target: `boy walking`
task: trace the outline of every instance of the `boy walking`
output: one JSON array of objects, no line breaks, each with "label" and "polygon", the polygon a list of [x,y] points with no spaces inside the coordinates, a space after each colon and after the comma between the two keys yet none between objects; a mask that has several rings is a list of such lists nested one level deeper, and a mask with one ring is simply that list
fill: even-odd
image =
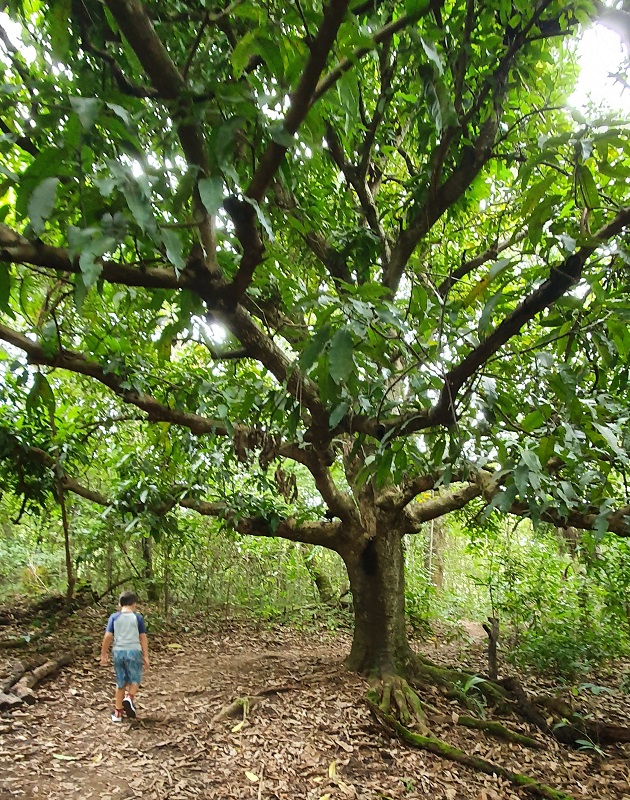
[{"label": "boy walking", "polygon": [[112,722],[121,723],[125,712],[129,718],[136,718],[135,696],[142,678],[142,668],[149,668],[148,644],[145,625],[142,615],[136,611],[138,597],[131,592],[124,592],[119,597],[120,610],[109,617],[101,649],[101,666],[107,666],[109,659],[109,650],[113,641],[113,660],[116,676],[115,706],[111,716]]}]

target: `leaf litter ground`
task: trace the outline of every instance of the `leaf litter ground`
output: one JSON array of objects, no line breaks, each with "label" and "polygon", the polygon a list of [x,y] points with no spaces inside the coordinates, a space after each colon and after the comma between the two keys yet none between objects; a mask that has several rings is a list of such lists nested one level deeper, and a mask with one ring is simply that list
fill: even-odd
[{"label": "leaf litter ground", "polygon": [[[367,684],[341,666],[350,644],[347,632],[301,631],[281,626],[261,627],[245,620],[212,620],[176,631],[176,626],[150,636],[152,664],[139,695],[139,719],[115,725],[110,720],[113,679],[111,669],[98,667],[100,632],[107,612],[92,608],[79,612],[46,642],[56,656],[74,645],[76,661],[38,690],[38,703],[0,718],[0,800],[23,798],[58,800],[73,798],[176,800],[203,798],[270,800],[414,799],[451,800],[513,800],[527,796],[499,778],[480,774],[426,752],[409,749],[377,725],[362,700]],[[442,713],[431,722],[434,733],[466,751],[524,773],[576,796],[609,800],[630,800],[630,746],[610,746],[604,753],[573,751],[547,739],[545,750],[533,751],[455,726],[456,708],[435,691],[426,699]],[[448,643],[441,637],[416,645],[438,663],[484,670],[482,643],[474,631],[470,640]],[[589,714],[626,724],[630,718],[629,699],[618,692],[587,697]],[[235,699],[247,696],[263,696],[243,715],[219,716]],[[557,688],[520,675],[526,686],[539,692]],[[9,674],[14,655],[0,665]],[[612,675],[591,677],[611,685]],[[512,722],[508,724],[524,733],[536,733]]]}]

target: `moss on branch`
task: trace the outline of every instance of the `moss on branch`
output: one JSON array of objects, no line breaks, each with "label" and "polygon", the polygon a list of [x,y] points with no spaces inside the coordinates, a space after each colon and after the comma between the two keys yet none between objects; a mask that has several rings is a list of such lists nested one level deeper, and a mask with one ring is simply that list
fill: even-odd
[{"label": "moss on branch", "polygon": [[374,694],[369,691],[366,700],[374,715],[387,730],[394,733],[411,746],[431,752],[439,756],[464,765],[482,773],[501,777],[539,797],[549,800],[576,800],[573,796],[560,790],[555,789],[528,776],[507,769],[479,757],[470,755],[440,739],[415,733],[399,722],[391,715],[383,711],[379,704],[374,701]]}]

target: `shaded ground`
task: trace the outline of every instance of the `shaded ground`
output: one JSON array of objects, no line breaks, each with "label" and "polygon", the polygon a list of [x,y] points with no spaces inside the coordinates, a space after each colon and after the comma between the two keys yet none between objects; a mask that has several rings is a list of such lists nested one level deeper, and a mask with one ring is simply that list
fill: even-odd
[{"label": "shaded ground", "polygon": [[[74,798],[188,800],[192,798],[252,798],[256,800],[427,799],[439,800],[509,800],[526,796],[498,779],[484,776],[424,752],[409,749],[377,727],[362,700],[366,683],[341,668],[350,643],[344,633],[303,633],[280,627],[265,629],[243,622],[210,622],[206,630],[151,633],[152,665],[139,696],[139,721],[115,725],[110,722],[112,669],[98,667],[97,652],[107,610],[86,609],[74,616],[66,632],[55,635],[51,645],[58,654],[70,638],[82,653],[69,668],[38,690],[38,704],[0,719],[0,800],[11,798]],[[532,751],[452,726],[453,707],[436,693],[427,699],[443,713],[432,724],[435,733],[463,749],[527,774],[576,796],[609,800],[630,800],[630,746],[608,748],[603,759],[595,752],[575,752],[550,741],[546,750]],[[462,657],[474,668],[483,669],[480,643],[433,641],[422,646],[436,662],[452,663]],[[630,705],[622,695],[592,695],[590,711],[628,724]],[[245,718],[215,719],[216,715],[237,697],[256,694],[273,689]]]}]

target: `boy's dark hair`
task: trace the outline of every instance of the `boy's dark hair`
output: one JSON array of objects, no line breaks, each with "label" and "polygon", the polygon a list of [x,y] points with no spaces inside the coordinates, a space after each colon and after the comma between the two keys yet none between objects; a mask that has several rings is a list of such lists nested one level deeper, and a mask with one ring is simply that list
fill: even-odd
[{"label": "boy's dark hair", "polygon": [[120,606],[130,606],[135,604],[138,602],[138,598],[132,591],[126,591],[121,594],[119,598],[119,602]]}]

